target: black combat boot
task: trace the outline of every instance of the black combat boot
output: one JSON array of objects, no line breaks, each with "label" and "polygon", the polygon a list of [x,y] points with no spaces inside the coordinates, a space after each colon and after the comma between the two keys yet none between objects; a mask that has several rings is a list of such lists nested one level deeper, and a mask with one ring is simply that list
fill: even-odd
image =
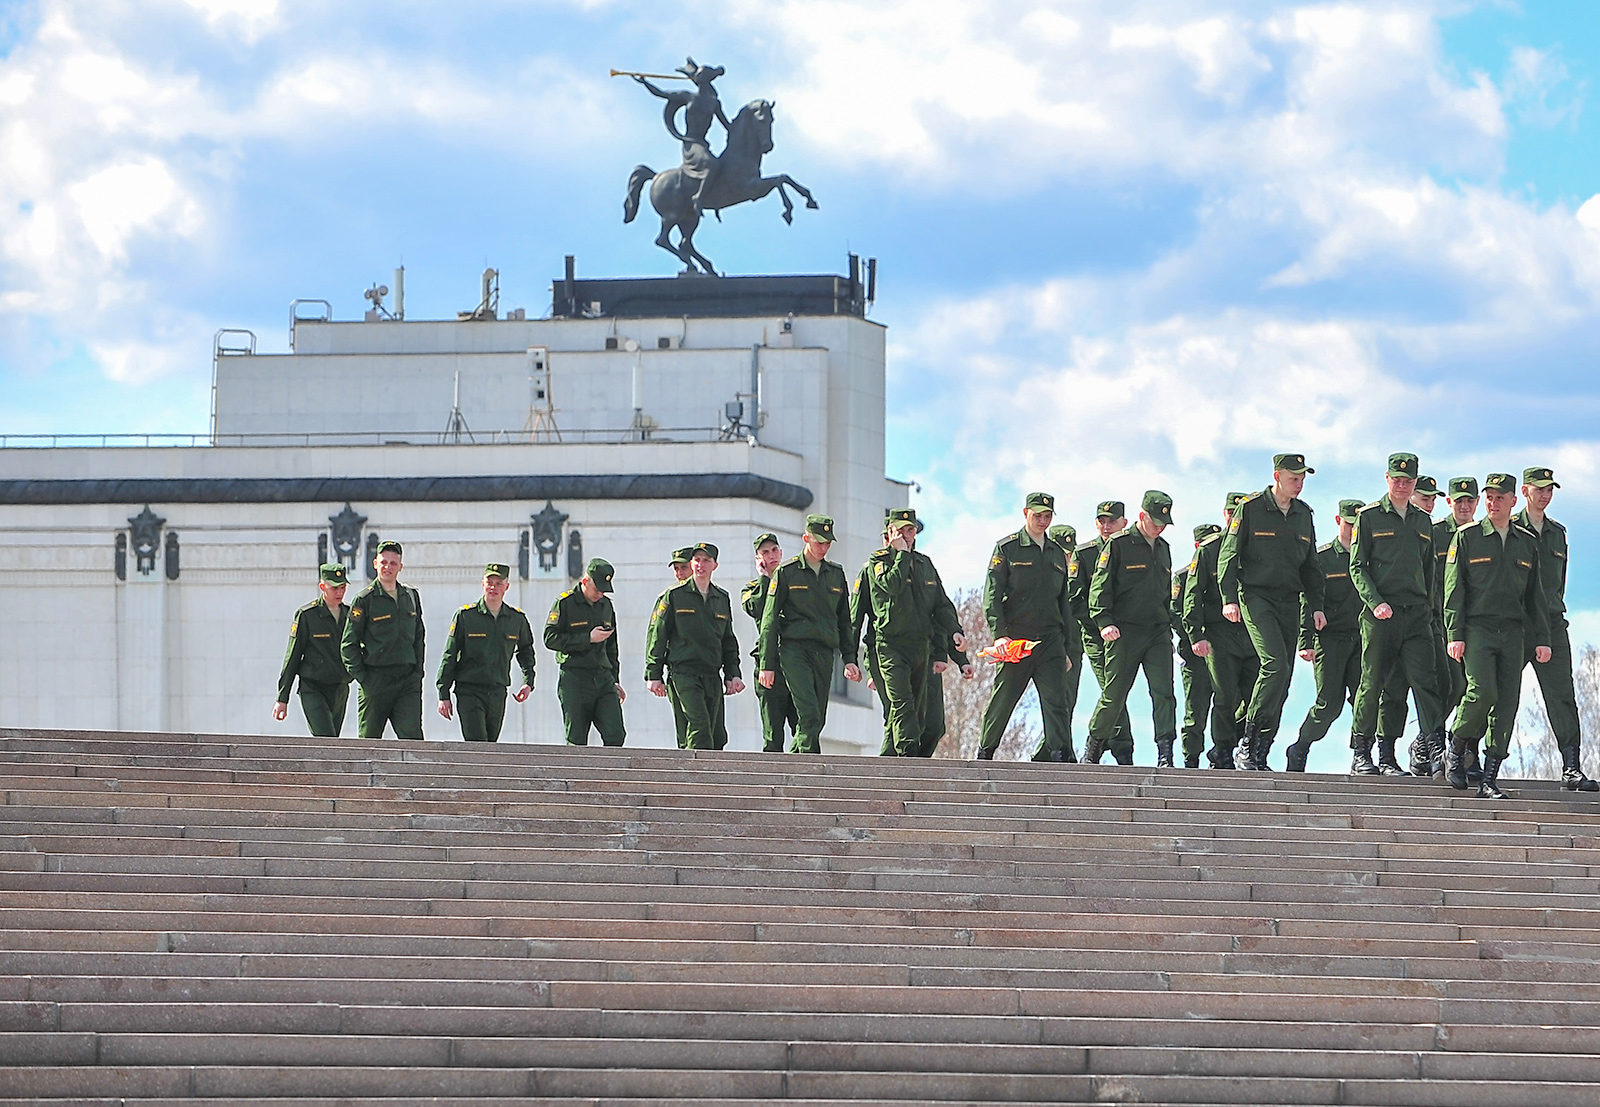
[{"label": "black combat boot", "polygon": [[1449,730],[1442,726],[1435,731],[1435,741],[1431,752],[1430,775],[1435,781],[1442,782],[1446,781],[1447,759],[1447,752],[1453,738]]},{"label": "black combat boot", "polygon": [[1380,771],[1372,762],[1371,755],[1373,739],[1353,735],[1350,740],[1352,752],[1352,763],[1350,771],[1352,775],[1378,775]]},{"label": "black combat boot", "polygon": [[1084,764],[1099,764],[1105,750],[1105,744],[1102,740],[1090,737],[1086,743],[1082,759]]},{"label": "black combat boot", "polygon": [[1214,744],[1206,753],[1207,760],[1212,768],[1230,770],[1234,768],[1233,750],[1222,748]]},{"label": "black combat boot", "polygon": [[1430,775],[1435,733],[1419,733],[1409,748],[1409,775],[1424,777]]},{"label": "black combat boot", "polygon": [[1303,773],[1306,768],[1306,762],[1312,745],[1298,740],[1287,747],[1285,754],[1285,768],[1287,772]]},{"label": "black combat boot", "polygon": [[1476,742],[1467,747],[1464,757],[1466,780],[1470,783],[1476,783],[1482,780],[1483,772],[1479,757],[1479,753]]},{"label": "black combat boot", "polygon": [[1497,782],[1498,774],[1504,758],[1491,754],[1486,754],[1483,758],[1483,777],[1479,784],[1477,794],[1478,798],[1503,800],[1508,798],[1506,794],[1499,789]]},{"label": "black combat boot", "polygon": [[1408,776],[1412,775],[1399,766],[1396,755],[1396,738],[1378,738],[1379,756],[1377,767],[1378,771],[1381,775],[1396,776]]},{"label": "black combat boot", "polygon": [[1581,767],[1580,753],[1577,746],[1561,749],[1563,767],[1562,782],[1566,790],[1591,792],[1600,791],[1600,783],[1586,776]]},{"label": "black combat boot", "polygon": [[975,759],[984,761],[989,760],[993,760],[996,752],[994,749],[986,749],[980,746],[977,751]]},{"label": "black combat boot", "polygon": [[1187,769],[1198,769],[1200,761],[1200,753],[1186,753],[1184,759],[1184,767]]},{"label": "black combat boot", "polygon": [[1468,779],[1466,771],[1466,755],[1467,751],[1465,739],[1452,733],[1447,756],[1446,780],[1450,787],[1456,790],[1465,790],[1468,786]]},{"label": "black combat boot", "polygon": [[1069,739],[1061,751],[1061,763],[1074,764],[1078,763],[1078,757],[1069,737]]},{"label": "black combat boot", "polygon": [[1247,720],[1242,723],[1239,736],[1233,751],[1232,761],[1234,769],[1253,771],[1255,767],[1254,745],[1259,736],[1252,721]]},{"label": "black combat boot", "polygon": [[1155,742],[1157,753],[1156,767],[1173,767],[1174,736],[1156,737]]}]

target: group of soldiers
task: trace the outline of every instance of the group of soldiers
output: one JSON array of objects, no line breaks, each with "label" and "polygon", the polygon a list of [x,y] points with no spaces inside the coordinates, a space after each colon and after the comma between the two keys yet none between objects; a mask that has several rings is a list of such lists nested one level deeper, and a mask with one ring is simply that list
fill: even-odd
[{"label": "group of soldiers", "polygon": [[[1490,473],[1481,489],[1473,476],[1448,481],[1449,515],[1435,523],[1431,514],[1441,490],[1410,452],[1389,457],[1386,494],[1375,501],[1339,500],[1335,539],[1318,546],[1311,510],[1299,496],[1311,470],[1300,453],[1274,456],[1272,483],[1260,492],[1228,494],[1220,523],[1195,526],[1193,556],[1176,574],[1163,532],[1172,522],[1172,499],[1159,491],[1146,492],[1133,526],[1119,501],[1105,501],[1097,508],[1097,540],[1079,546],[1071,529],[1051,526],[1053,502],[1044,492],[1028,495],[1024,529],[998,542],[990,563],[984,608],[995,636],[1038,639],[1029,668],[1004,666],[997,674],[978,756],[990,758],[1028,679],[1038,691],[1044,733],[1034,760],[1074,761],[1070,729],[1078,682],[1074,667],[1087,656],[1101,691],[1088,725],[1084,759],[1132,763],[1133,746],[1126,708],[1127,693],[1141,671],[1151,697],[1157,766],[1173,766],[1179,734],[1173,682],[1173,636],[1183,665],[1184,716],[1181,753],[1184,765],[1263,771],[1278,733],[1296,654],[1314,666],[1317,699],[1285,753],[1287,771],[1304,771],[1311,745],[1324,736],[1347,702],[1352,705],[1352,774],[1429,775],[1462,790],[1476,781],[1481,798],[1505,798],[1497,783],[1517,715],[1523,666],[1534,664],[1569,790],[1600,791],[1581,769],[1579,725],[1565,612],[1566,530],[1546,513],[1557,485],[1550,468],[1526,468],[1520,484],[1507,473]],[[1410,772],[1399,763],[1395,746],[1406,724],[1408,696],[1415,702],[1419,733],[1409,749]],[[1055,538],[1068,560],[1064,568],[1041,534]]]},{"label": "group of soldiers", "polygon": [[[976,757],[991,760],[1030,682],[1037,691],[1043,732],[1034,761],[1076,762],[1072,725],[1085,657],[1099,687],[1082,758],[1131,764],[1135,752],[1126,699],[1141,672],[1151,699],[1157,765],[1263,771],[1278,734],[1296,655],[1313,665],[1317,698],[1284,755],[1287,771],[1304,771],[1309,752],[1350,702],[1352,773],[1432,776],[1494,799],[1517,712],[1523,666],[1533,662],[1570,790],[1600,791],[1584,774],[1564,601],[1567,555],[1565,529],[1545,514],[1557,485],[1550,468],[1527,468],[1520,481],[1496,472],[1480,483],[1468,475],[1448,481],[1449,514],[1436,523],[1431,516],[1441,490],[1410,452],[1390,456],[1384,497],[1339,500],[1335,539],[1318,546],[1311,509],[1300,496],[1310,469],[1301,453],[1274,456],[1272,482],[1259,492],[1228,494],[1220,522],[1195,526],[1193,555],[1175,571],[1164,531],[1174,523],[1172,497],[1149,490],[1132,524],[1120,500],[1097,504],[1094,539],[1079,544],[1074,527],[1054,524],[1054,496],[1040,491],[1025,496],[1022,527],[995,544],[983,593],[984,619],[1000,653]],[[887,512],[882,542],[851,583],[833,560],[834,520],[807,515],[801,552],[786,560],[775,533],[754,539],[757,576],[742,589],[741,605],[757,627],[753,655],[764,750],[819,753],[836,669],[876,690],[884,715],[883,755],[930,757],[945,731],[941,673],[954,666],[968,679],[974,672],[961,622],[931,559],[915,547],[922,524],[906,507]],[[344,565],[322,566],[319,599],[298,610],[273,711],[282,720],[294,680],[313,734],[339,733],[351,679],[359,685],[360,735],[420,738],[424,632],[418,593],[399,582],[401,546],[385,541],[378,549],[375,580],[346,607]],[[672,552],[675,579],[652,608],[645,650],[645,686],[671,703],[680,747],[717,750],[728,744],[724,699],[745,690],[731,597],[712,580],[720,550],[703,542]],[[532,631],[524,614],[504,602],[510,567],[489,564],[482,599],[456,612],[437,678],[440,715],[458,719],[466,740],[495,741],[501,729],[514,659],[524,679],[511,698],[525,701],[535,679]],[[626,739],[609,564],[597,558],[550,610],[543,641],[556,654],[567,743],[584,744],[592,727],[609,746]],[[1419,728],[1404,769],[1396,752],[1413,699]],[[1182,745],[1173,670],[1174,644],[1183,667]]]}]

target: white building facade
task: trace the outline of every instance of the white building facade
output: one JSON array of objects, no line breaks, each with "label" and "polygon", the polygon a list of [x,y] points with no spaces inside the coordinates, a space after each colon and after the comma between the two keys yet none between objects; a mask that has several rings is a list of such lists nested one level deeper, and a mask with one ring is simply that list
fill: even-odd
[{"label": "white building facade", "polygon": [[[351,597],[371,579],[371,556],[380,538],[404,544],[403,581],[421,590],[427,634],[426,737],[455,740],[458,728],[437,715],[433,679],[454,610],[481,597],[482,566],[492,560],[514,566],[508,600],[527,613],[538,637],[551,604],[597,555],[613,563],[629,746],[672,746],[671,707],[645,692],[643,648],[652,602],[672,580],[670,550],[706,540],[722,549],[716,581],[735,597],[753,574],[753,536],[773,530],[792,555],[808,510],[833,515],[839,537],[832,554],[851,577],[878,543],[884,509],[905,504],[907,487],[884,476],[884,328],[868,320],[860,282],[835,276],[584,281],[555,283],[551,318],[500,318],[490,309],[454,321],[340,320],[297,302],[289,353],[257,353],[241,332],[223,332],[215,357],[212,436],[198,445],[33,445],[0,447],[0,604],[13,626],[0,640],[0,725],[239,733],[305,732],[297,702],[285,724],[269,716],[293,610],[314,597],[317,564],[341,559],[351,567]],[[824,751],[876,753],[883,729],[877,702],[863,687],[838,681]],[[509,704],[502,741],[561,742],[554,656],[539,645],[536,690],[526,705]],[[729,699],[730,748],[760,748],[754,693]],[[735,614],[749,684],[755,624]],[[355,734],[354,694],[344,734]]]}]

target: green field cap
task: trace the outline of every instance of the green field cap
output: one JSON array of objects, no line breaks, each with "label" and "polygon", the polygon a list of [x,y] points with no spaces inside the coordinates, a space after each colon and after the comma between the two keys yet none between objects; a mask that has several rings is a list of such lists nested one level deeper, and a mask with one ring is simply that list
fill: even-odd
[{"label": "green field cap", "polygon": [[706,542],[699,542],[689,549],[690,559],[696,553],[705,553],[713,562],[719,559],[719,548],[714,544]]},{"label": "green field cap", "polygon": [[818,514],[811,514],[806,517],[805,531],[814,538],[831,543],[835,541],[834,520],[830,516]]},{"label": "green field cap", "polygon": [[1315,470],[1307,465],[1304,455],[1299,453],[1281,453],[1274,455],[1273,464],[1274,471],[1285,471],[1293,473],[1301,473],[1314,474]]},{"label": "green field cap", "polygon": [[1523,483],[1533,487],[1553,487],[1558,488],[1562,487],[1554,479],[1552,469],[1545,467],[1535,467],[1524,470]]},{"label": "green field cap", "polygon": [[1416,454],[1405,452],[1397,452],[1389,456],[1387,475],[1392,477],[1416,479],[1419,475],[1419,460]]},{"label": "green field cap", "polygon": [[1114,519],[1125,517],[1126,513],[1125,505],[1122,501],[1108,500],[1097,504],[1096,518],[1110,518]]},{"label": "green field cap", "polygon": [[510,574],[510,568],[508,564],[502,563],[487,563],[484,570],[484,577],[495,576],[505,578],[509,578]]},{"label": "green field cap", "polygon": [[1512,493],[1517,492],[1517,483],[1515,477],[1508,473],[1490,473],[1484,481],[1483,488],[1485,492]]},{"label": "green field cap", "polygon": [[403,555],[402,545],[398,542],[393,540],[386,540],[379,543],[377,549],[377,553],[392,552],[398,555]]},{"label": "green field cap", "polygon": [[1045,492],[1029,492],[1025,500],[1025,509],[1054,511],[1054,498],[1052,494]]},{"label": "green field cap", "polygon": [[1056,524],[1048,528],[1047,534],[1049,538],[1056,541],[1070,552],[1076,547],[1076,528],[1069,524]]},{"label": "green field cap", "polygon": [[1149,490],[1144,494],[1141,505],[1142,510],[1155,522],[1163,526],[1171,525],[1173,521],[1172,516],[1173,500],[1169,495],[1158,490]]},{"label": "green field cap", "polygon": [[673,551],[668,565],[688,564],[694,551],[694,547],[683,547]]},{"label": "green field cap", "polygon": [[1341,519],[1353,522],[1357,515],[1365,505],[1365,501],[1358,499],[1341,499],[1338,503],[1338,514]]},{"label": "green field cap", "polygon": [[1249,492],[1236,491],[1228,493],[1225,499],[1224,512],[1232,512],[1236,510],[1239,503],[1249,496]]},{"label": "green field cap", "polygon": [[1428,475],[1423,475],[1418,477],[1417,483],[1414,491],[1419,494],[1426,495],[1438,495],[1440,490],[1435,478]]},{"label": "green field cap", "polygon": [[753,546],[755,550],[759,551],[764,544],[771,543],[781,545],[776,535],[771,532],[763,532],[754,539]]},{"label": "green field cap", "polygon": [[319,579],[332,584],[348,584],[346,566],[342,563],[326,563],[319,566]]},{"label": "green field cap", "polygon": [[1197,525],[1193,530],[1194,540],[1198,543],[1215,534],[1221,533],[1222,529],[1219,524],[1209,523]]},{"label": "green field cap", "polygon": [[886,518],[886,527],[893,527],[897,528],[906,524],[915,524],[917,519],[915,510],[910,508],[896,508],[888,511]]},{"label": "green field cap", "polygon": [[613,565],[603,559],[595,558],[587,562],[585,574],[596,589],[603,593],[610,593],[614,590],[612,584],[614,573]]},{"label": "green field cap", "polygon": [[1477,498],[1479,494],[1479,486],[1475,477],[1467,476],[1463,476],[1450,479],[1448,483],[1448,497],[1452,502],[1467,498]]}]

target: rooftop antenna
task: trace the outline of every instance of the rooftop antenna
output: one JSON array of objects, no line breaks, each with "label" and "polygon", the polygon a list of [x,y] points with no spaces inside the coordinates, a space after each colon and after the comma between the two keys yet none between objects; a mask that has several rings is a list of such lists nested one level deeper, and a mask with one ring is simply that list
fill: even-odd
[{"label": "rooftop antenna", "polygon": [[373,305],[365,312],[365,321],[379,321],[385,318],[392,319],[396,317],[384,307],[383,298],[389,294],[389,286],[375,283],[364,292],[364,298]]},{"label": "rooftop antenna", "polygon": [[530,386],[530,412],[522,430],[530,443],[561,441],[561,434],[554,418],[554,407],[550,384],[549,353],[547,347],[528,347],[527,352]]},{"label": "rooftop antenna", "polygon": [[474,444],[475,440],[459,405],[459,368],[454,372],[453,397],[452,407],[442,439],[460,444],[463,434]]},{"label": "rooftop antenna", "polygon": [[458,321],[496,319],[498,315],[499,292],[498,279],[498,271],[492,268],[486,268],[483,272],[481,280],[481,296],[478,306],[470,312],[458,312]]}]

